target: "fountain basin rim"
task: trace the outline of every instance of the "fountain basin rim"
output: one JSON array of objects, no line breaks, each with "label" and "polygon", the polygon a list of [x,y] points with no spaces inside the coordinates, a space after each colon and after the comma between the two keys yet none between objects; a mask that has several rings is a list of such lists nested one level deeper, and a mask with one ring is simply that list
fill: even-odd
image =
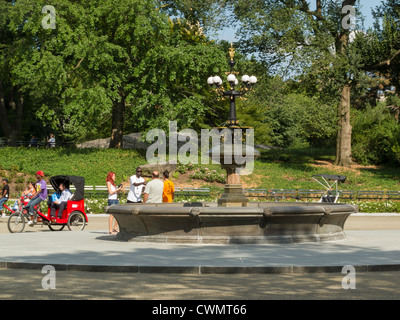
[{"label": "fountain basin rim", "polygon": [[189,215],[194,216],[239,217],[239,216],[248,217],[264,217],[284,215],[293,215],[297,216],[302,214],[307,215],[333,215],[345,212],[354,213],[358,211],[355,206],[343,204],[323,204],[319,203],[312,205],[307,204],[303,205],[283,205],[267,205],[255,207],[223,207],[209,206],[200,207],[180,206],[164,203],[166,204],[122,204],[109,206],[105,207],[105,212],[109,214],[121,214],[148,215],[185,216]]},{"label": "fountain basin rim", "polygon": [[142,241],[174,243],[219,243],[223,244],[236,243],[287,243],[313,241],[319,241],[340,240],[346,238],[343,230],[344,224],[348,216],[357,211],[357,207],[345,204],[305,203],[281,203],[267,202],[249,203],[247,207],[227,207],[219,206],[215,203],[204,203],[127,204],[113,205],[105,208],[106,213],[114,215],[120,227],[117,240],[124,241]]}]

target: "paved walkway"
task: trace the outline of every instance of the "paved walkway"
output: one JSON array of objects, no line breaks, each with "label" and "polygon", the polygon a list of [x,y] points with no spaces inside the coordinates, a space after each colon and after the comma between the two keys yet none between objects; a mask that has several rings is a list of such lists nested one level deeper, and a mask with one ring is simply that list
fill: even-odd
[{"label": "paved walkway", "polygon": [[[147,299],[180,300],[179,306],[187,306],[185,300],[219,300],[238,299],[245,300],[286,299],[400,299],[400,215],[382,217],[351,216],[346,223],[347,240],[333,242],[286,245],[192,245],[148,244],[115,242],[115,236],[107,234],[107,216],[89,217],[89,224],[84,232],[52,232],[45,228],[27,228],[23,234],[8,234],[5,219],[0,219],[0,300],[21,299],[53,300],[58,299]],[[56,290],[46,290],[42,288],[43,276],[41,267],[51,263],[56,269]],[[354,265],[357,271],[355,290],[344,290],[341,283],[344,275],[341,271],[344,265]],[[150,316],[153,309],[160,302],[140,303],[134,306]],[[256,315],[264,309],[264,305],[247,303],[247,313]]]},{"label": "paved walkway", "polygon": [[[77,271],[94,271],[148,273],[189,273],[193,274],[216,273],[294,273],[317,272],[340,272],[344,265],[354,265],[358,271],[377,271],[400,270],[400,230],[359,230],[355,228],[346,231],[347,239],[339,241],[316,243],[307,243],[287,245],[278,244],[260,245],[194,245],[118,242],[113,235],[108,235],[104,227],[106,217],[102,217],[102,224],[95,226],[98,222],[89,225],[87,230],[74,232],[69,231],[53,232],[45,228],[27,228],[27,232],[19,234],[0,233],[0,267],[9,269],[20,268],[40,268],[46,264],[56,265],[58,270]],[[396,219],[391,222],[392,229],[399,229],[400,217],[390,217]],[[388,216],[379,220],[388,219]],[[32,232],[33,229],[39,232]]]},{"label": "paved walkway", "polygon": [[[56,272],[55,290],[47,290],[42,288],[43,275],[40,270],[28,270],[2,269],[0,273],[0,299],[8,305],[4,300],[15,299],[32,299],[42,301],[47,311],[59,312],[64,307],[54,300],[87,300],[91,299],[104,300],[138,299],[151,301],[140,301],[121,305],[132,311],[142,314],[145,318],[151,318],[153,308],[162,305],[189,307],[188,303],[195,311],[195,304],[219,304],[246,305],[246,319],[256,318],[260,313],[265,312],[268,305],[276,308],[277,304],[259,300],[297,300],[308,299],[323,300],[396,299],[400,299],[400,272],[364,272],[356,274],[356,288],[346,290],[342,288],[342,280],[345,274],[337,273],[273,274],[195,274],[115,273],[60,271]],[[93,317],[93,310],[99,317],[103,316],[107,308],[101,307],[90,311]],[[159,299],[168,301],[154,301]]]}]

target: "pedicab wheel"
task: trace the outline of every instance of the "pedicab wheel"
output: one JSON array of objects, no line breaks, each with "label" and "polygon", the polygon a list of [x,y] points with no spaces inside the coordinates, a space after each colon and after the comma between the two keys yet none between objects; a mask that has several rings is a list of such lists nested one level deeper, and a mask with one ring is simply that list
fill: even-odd
[{"label": "pedicab wheel", "polygon": [[64,229],[65,225],[66,224],[48,224],[49,229],[52,231],[62,231]]},{"label": "pedicab wheel", "polygon": [[20,233],[24,230],[25,224],[25,219],[22,214],[18,213],[20,212],[16,212],[12,214],[11,214],[8,220],[8,224],[7,222],[8,228],[10,233]]},{"label": "pedicab wheel", "polygon": [[83,214],[79,211],[73,211],[69,216],[67,225],[70,231],[80,231],[84,229],[86,224],[86,220]]}]

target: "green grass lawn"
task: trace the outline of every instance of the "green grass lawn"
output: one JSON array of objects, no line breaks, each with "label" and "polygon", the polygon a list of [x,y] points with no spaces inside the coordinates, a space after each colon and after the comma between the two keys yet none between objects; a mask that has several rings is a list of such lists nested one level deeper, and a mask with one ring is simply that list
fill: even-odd
[{"label": "green grass lawn", "polygon": [[145,157],[141,154],[134,150],[93,149],[67,149],[63,148],[47,149],[21,148],[4,148],[0,150],[0,168],[2,172],[0,174],[4,176],[6,170],[11,180],[17,179],[18,173],[33,175],[39,170],[43,171],[47,177],[58,175],[73,175],[84,176],[86,185],[105,185],[108,171],[115,171],[117,177],[116,182],[119,183],[126,180],[134,173],[137,166],[146,163]]},{"label": "green grass lawn", "polygon": [[[323,188],[310,177],[316,174],[335,174],[348,176],[346,182],[338,187],[342,190],[365,191],[379,190],[384,191],[395,191],[400,190],[400,169],[387,166],[354,166],[350,168],[336,167],[332,165],[334,159],[333,150],[315,149],[306,150],[275,150],[271,153],[262,152],[262,156],[256,161],[253,173],[247,176],[242,176],[242,182],[246,188],[281,189],[310,189],[319,190]],[[2,148],[0,152],[0,178],[7,177],[13,184],[14,192],[18,193],[24,189],[27,179],[32,180],[38,170],[44,171],[47,177],[63,174],[84,176],[86,180],[86,185],[105,185],[107,173],[111,171],[116,172],[118,184],[127,180],[134,173],[137,166],[146,163],[144,153],[133,150],[93,149],[64,149]],[[187,181],[178,180],[187,186],[191,186],[194,182],[198,185],[211,188],[211,197],[201,200],[208,201],[218,198],[224,188],[222,183],[211,182],[215,171],[217,175],[224,174],[218,165],[197,165],[184,167],[182,172],[194,172],[200,168],[203,173],[198,175],[205,180],[199,180],[188,175]],[[371,202],[363,201],[359,203],[366,207],[359,209],[366,212],[400,212],[400,201],[392,203],[377,201]],[[87,199],[88,212],[98,213],[102,212],[106,199]],[[121,196],[121,201],[127,199],[125,194]],[[199,201],[197,199],[184,199],[182,200]],[[180,176],[179,171],[175,175]]]},{"label": "green grass lawn", "polygon": [[[316,174],[337,174],[347,176],[347,180],[340,188],[344,190],[400,190],[400,168],[393,168],[388,166],[374,167],[356,166],[352,168],[340,168],[332,165],[334,157],[333,150],[327,149],[304,149],[302,150],[274,150],[270,152],[262,152],[260,159],[256,160],[253,174],[242,177],[242,182],[247,186],[255,188],[280,189],[320,189],[319,185],[311,177]],[[118,183],[125,181],[134,173],[137,166],[146,163],[145,154],[134,150],[93,149],[66,149],[62,148],[50,149],[16,148],[2,148],[0,152],[0,175],[5,175],[12,180],[21,179],[21,173],[33,176],[38,170],[44,171],[47,177],[61,174],[85,176],[87,185],[105,185],[106,174],[110,171],[116,172]],[[223,173],[221,169],[215,165],[196,165],[197,168],[203,166],[212,169],[218,169],[216,173]],[[204,181],[204,185],[217,186],[221,187],[223,185]]]},{"label": "green grass lawn", "polygon": [[340,185],[340,189],[357,191],[364,190],[388,190],[395,191],[400,190],[400,170],[397,168],[384,167],[374,168],[367,168],[347,169],[323,165],[309,163],[299,164],[284,163],[276,162],[268,163],[256,161],[254,170],[251,175],[242,177],[242,181],[255,188],[280,189],[321,189],[320,185],[312,179],[312,175],[325,174],[343,175],[347,177],[345,183]]},{"label": "green grass lawn", "polygon": [[350,168],[344,168],[333,166],[334,154],[334,150],[324,149],[306,149],[304,150],[290,150],[280,151],[275,150],[272,154],[263,152],[259,160],[255,162],[254,170],[251,175],[242,177],[242,181],[256,188],[279,189],[320,189],[320,185],[313,180],[312,176],[318,174],[324,174],[343,175],[347,177],[345,183],[340,185],[339,189],[356,191],[367,190],[380,190],[395,191],[400,190],[400,168],[396,168],[388,166],[361,166],[355,165]]}]

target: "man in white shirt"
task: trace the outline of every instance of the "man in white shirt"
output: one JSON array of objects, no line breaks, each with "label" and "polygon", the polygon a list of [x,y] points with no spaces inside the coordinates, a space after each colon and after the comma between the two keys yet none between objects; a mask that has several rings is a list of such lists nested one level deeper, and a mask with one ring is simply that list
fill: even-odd
[{"label": "man in white shirt", "polygon": [[72,194],[70,190],[66,188],[66,186],[62,183],[60,183],[59,188],[61,192],[61,196],[60,197],[57,201],[53,201],[50,208],[51,208],[50,216],[54,218],[56,217],[56,209],[58,208],[59,210],[58,217],[62,219],[62,214],[67,205],[67,201],[72,197]]},{"label": "man in white shirt", "polygon": [[159,178],[159,172],[157,171],[153,171],[152,176],[153,179],[149,182],[147,184],[144,193],[143,203],[162,203],[162,198],[164,186],[164,184]]},{"label": "man in white shirt", "polygon": [[146,186],[146,182],[142,176],[142,170],[139,166],[136,170],[136,175],[131,176],[130,179],[130,190],[127,197],[127,203],[138,203],[142,202],[142,200],[141,196],[143,188]]}]

